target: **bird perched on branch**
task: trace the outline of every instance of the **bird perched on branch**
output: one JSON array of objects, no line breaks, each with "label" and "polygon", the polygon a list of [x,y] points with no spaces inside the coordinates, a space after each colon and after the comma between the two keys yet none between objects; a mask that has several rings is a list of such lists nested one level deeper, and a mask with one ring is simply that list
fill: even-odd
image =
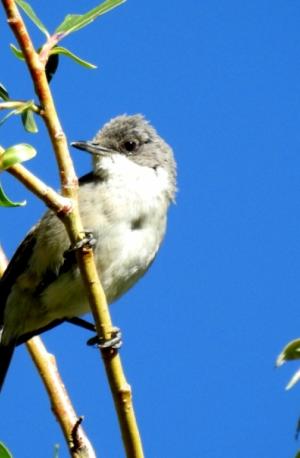
[{"label": "bird perched on branch", "polygon": [[[92,141],[73,142],[72,146],[91,153],[93,157],[93,171],[80,179],[79,196],[79,206],[82,222],[86,231],[92,234],[95,261],[108,302],[112,303],[128,290],[147,270],[153,261],[162,241],[165,231],[169,204],[174,199],[176,188],[176,166],[171,149],[157,133],[155,129],[140,115],[128,116],[115,117],[99,131]],[[15,346],[66,320],[71,320],[89,311],[87,296],[75,258],[70,250],[70,243],[64,225],[52,211],[48,210],[39,222],[33,227],[17,250],[0,282],[0,388],[3,383]]]}]

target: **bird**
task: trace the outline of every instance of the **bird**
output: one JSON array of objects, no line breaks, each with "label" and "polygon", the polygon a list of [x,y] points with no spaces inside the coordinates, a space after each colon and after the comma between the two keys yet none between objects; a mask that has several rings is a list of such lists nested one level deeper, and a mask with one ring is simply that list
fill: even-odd
[{"label": "bird", "polygon": [[[78,199],[80,216],[86,233],[92,236],[95,261],[108,304],[115,302],[144,275],[154,260],[165,234],[168,209],[171,203],[175,201],[177,169],[172,148],[161,138],[153,126],[141,114],[117,116],[105,124],[91,141],[74,141],[71,146],[92,154],[92,171],[79,179]],[[41,333],[65,321],[75,319],[90,311],[86,292],[67,233],[64,225],[52,210],[48,210],[40,220],[29,232],[16,251],[0,281],[0,391],[3,384],[16,346]]]}]

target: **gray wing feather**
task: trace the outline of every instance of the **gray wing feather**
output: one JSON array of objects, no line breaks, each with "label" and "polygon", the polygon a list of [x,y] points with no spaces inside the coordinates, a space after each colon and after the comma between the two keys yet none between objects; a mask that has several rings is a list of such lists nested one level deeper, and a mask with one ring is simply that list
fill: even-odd
[{"label": "gray wing feather", "polygon": [[17,249],[0,281],[0,329],[3,324],[4,312],[6,302],[10,292],[12,286],[21,273],[27,268],[30,257],[36,243],[35,230],[34,226]]}]

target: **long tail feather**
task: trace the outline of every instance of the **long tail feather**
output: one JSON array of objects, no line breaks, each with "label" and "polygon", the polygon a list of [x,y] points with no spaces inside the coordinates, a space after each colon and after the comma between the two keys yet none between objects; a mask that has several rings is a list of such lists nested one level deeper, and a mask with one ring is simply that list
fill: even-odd
[{"label": "long tail feather", "polygon": [[10,344],[6,346],[0,344],[0,390],[1,392],[3,386],[6,375],[12,358],[14,352],[15,346],[14,344]]}]

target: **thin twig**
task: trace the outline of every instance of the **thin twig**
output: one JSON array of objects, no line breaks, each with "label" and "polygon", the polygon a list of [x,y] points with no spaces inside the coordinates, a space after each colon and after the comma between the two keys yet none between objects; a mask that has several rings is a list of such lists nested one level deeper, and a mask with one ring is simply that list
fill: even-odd
[{"label": "thin twig", "polygon": [[[48,353],[40,337],[37,336],[27,341],[26,345],[31,357],[39,372],[43,382],[48,392],[52,409],[63,431],[72,458],[96,458],[94,450],[81,425],[82,421],[82,417],[78,417],[73,407],[70,399],[60,376],[54,356]],[[8,262],[3,249],[0,244],[0,278],[2,277],[8,264]]]},{"label": "thin twig", "polygon": [[[3,5],[6,12],[9,23],[22,51],[31,75],[42,109],[41,114],[47,127],[55,153],[60,173],[63,196],[72,199],[73,203],[72,211],[60,216],[64,223],[72,244],[82,239],[84,233],[80,218],[77,200],[78,183],[69,153],[65,135],[60,124],[45,73],[45,62],[42,62],[39,55],[34,48],[24,23],[17,8],[14,0],[2,0]],[[126,380],[119,355],[117,351],[102,350],[102,355],[118,415],[124,444],[128,458],[140,458],[144,457],[140,437],[132,402],[131,390]],[[98,277],[91,248],[83,247],[77,253],[77,261],[86,287],[91,309],[95,320],[98,335],[107,339],[111,337],[113,329],[107,303],[104,292]]]},{"label": "thin twig", "polygon": [[50,187],[48,186],[41,180],[34,175],[23,166],[20,164],[16,164],[13,166],[6,170],[24,184],[26,188],[32,192],[43,201],[50,208],[55,211],[58,216],[71,212],[73,204],[73,201],[70,199],[62,196],[56,192]]}]

